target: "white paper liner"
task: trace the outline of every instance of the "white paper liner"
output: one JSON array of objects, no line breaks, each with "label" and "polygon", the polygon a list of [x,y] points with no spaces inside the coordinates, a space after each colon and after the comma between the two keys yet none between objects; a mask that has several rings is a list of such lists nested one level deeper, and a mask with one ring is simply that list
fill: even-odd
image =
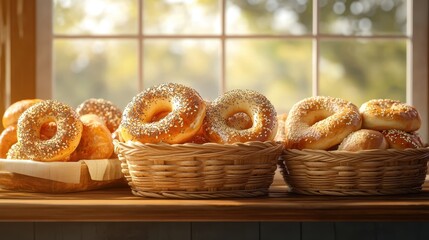
[{"label": "white paper liner", "polygon": [[121,170],[121,162],[117,159],[108,159],[86,160],[81,160],[77,162],[41,162],[29,160],[0,159],[0,171],[10,172],[44,179],[57,181],[67,183],[80,183],[81,171],[82,164],[86,164],[92,180],[97,181],[113,180],[121,178],[123,176]]},{"label": "white paper liner", "polygon": [[103,160],[82,160],[88,167],[91,179],[97,181],[113,180],[122,178],[123,176],[121,168],[121,162],[117,159],[105,159]]}]

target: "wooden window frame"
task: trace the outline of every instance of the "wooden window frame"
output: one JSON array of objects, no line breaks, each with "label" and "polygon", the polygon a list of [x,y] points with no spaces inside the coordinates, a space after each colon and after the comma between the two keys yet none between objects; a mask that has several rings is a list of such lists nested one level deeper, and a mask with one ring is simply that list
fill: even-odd
[{"label": "wooden window frame", "polygon": [[[0,57],[0,113],[2,114],[5,108],[13,102],[25,98],[38,98],[47,99],[52,98],[53,81],[52,66],[52,41],[53,37],[52,18],[52,1],[40,0],[1,0],[1,8],[4,26],[0,30],[7,33],[2,35],[4,40],[0,46],[3,53]],[[412,16],[412,21],[408,21],[408,31],[405,37],[407,41],[407,103],[414,105],[418,108],[422,116],[423,124],[420,131],[423,138],[427,143],[429,133],[428,124],[429,101],[428,96],[429,91],[428,76],[428,58],[429,54],[428,43],[428,15],[429,3],[425,0],[414,0],[409,2],[409,16]],[[222,20],[222,33],[215,38],[220,38],[222,43],[221,47],[222,55],[221,91],[225,91],[225,38],[250,38],[259,37],[268,38],[277,36],[257,36],[225,35],[225,21]],[[313,47],[313,60],[314,68],[318,70],[318,39],[326,36],[318,34],[317,19],[315,21],[312,36],[314,42]],[[318,71],[313,71],[313,95],[318,95]],[[142,36],[142,29],[140,26],[138,34],[140,38],[171,38],[175,36],[154,35],[150,36]],[[140,91],[143,86],[143,73],[142,64],[139,64],[139,81]],[[222,15],[225,20],[225,0],[223,0]],[[313,8],[317,17],[317,1],[313,2]],[[109,36],[81,36],[79,37],[104,38]],[[77,38],[72,36],[57,35],[61,38]],[[180,36],[180,38],[191,37],[195,38],[208,36],[192,36]],[[139,51],[139,61],[143,60],[142,51]],[[142,49],[143,42],[139,40],[139,48]],[[138,22],[141,27],[141,14]],[[142,0],[139,0],[139,5],[142,6]],[[295,36],[279,36],[283,38]]]},{"label": "wooden window frame", "polygon": [[[2,116],[5,109],[12,103],[19,100],[27,98],[36,98],[36,93],[35,89],[36,85],[36,29],[35,25],[36,19],[36,0],[0,0],[0,84],[0,115]],[[0,124],[0,130],[4,127]]]}]

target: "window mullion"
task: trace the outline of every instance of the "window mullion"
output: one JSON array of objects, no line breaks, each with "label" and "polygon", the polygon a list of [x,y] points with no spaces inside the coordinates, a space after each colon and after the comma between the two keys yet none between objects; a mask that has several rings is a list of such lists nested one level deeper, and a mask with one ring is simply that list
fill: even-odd
[{"label": "window mullion", "polygon": [[312,34],[313,32],[312,40],[313,44],[311,45],[313,46],[312,51],[312,95],[316,97],[319,93],[319,56],[320,52],[319,45],[320,38],[319,37],[319,13],[318,0],[313,0],[313,29]]},{"label": "window mullion", "polygon": [[409,38],[407,41],[407,80],[406,78],[407,103],[414,105],[419,111],[422,121],[422,126],[418,129],[424,143],[429,140],[429,130],[428,121],[429,117],[428,98],[429,87],[428,74],[428,67],[429,63],[428,56],[428,27],[429,17],[427,9],[429,4],[428,1],[409,1],[407,6],[408,10],[407,15],[407,34]]},{"label": "window mullion", "polygon": [[42,99],[51,99],[53,96],[53,91],[55,84],[53,77],[54,66],[53,61],[54,56],[53,51],[53,43],[55,39],[53,28],[53,1],[47,1],[37,0],[36,3],[36,63],[36,97]]},{"label": "window mullion", "polygon": [[143,0],[139,0],[138,3],[138,35],[137,39],[138,43],[138,87],[139,91],[142,91],[144,87],[143,70],[144,72],[143,55],[144,48],[143,43],[144,39],[143,34]]},{"label": "window mullion", "polygon": [[221,63],[220,68],[221,66],[220,87],[220,94],[224,93],[226,90],[226,28],[226,0],[222,0],[221,3],[222,4],[221,9],[221,35],[220,39],[221,43]]}]

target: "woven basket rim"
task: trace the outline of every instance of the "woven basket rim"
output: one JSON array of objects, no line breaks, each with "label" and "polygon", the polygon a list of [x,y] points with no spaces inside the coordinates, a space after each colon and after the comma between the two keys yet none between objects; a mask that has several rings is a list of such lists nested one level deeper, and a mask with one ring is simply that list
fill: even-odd
[{"label": "woven basket rim", "polygon": [[192,147],[196,147],[201,146],[199,147],[220,146],[248,146],[261,144],[282,145],[283,145],[283,143],[279,141],[253,141],[243,142],[229,143],[223,144],[210,142],[201,144],[195,143],[168,144],[164,142],[156,143],[142,143],[138,141],[134,141],[130,140],[126,142],[121,142],[115,139],[114,142],[113,140],[114,145],[126,145],[130,146],[134,145],[139,146],[160,146],[181,147],[185,147],[187,146]]},{"label": "woven basket rim", "polygon": [[[241,143],[224,144],[214,143],[206,143],[202,144],[192,143],[177,144],[159,143],[143,143],[136,141],[130,141],[124,142],[114,141],[114,147],[115,153],[119,154],[122,151],[134,152],[149,151],[153,154],[159,156],[164,155],[166,151],[187,154],[194,152],[200,155],[203,154],[214,154],[222,152],[234,155],[235,150],[241,157],[245,157],[245,155],[253,155],[255,151],[274,151],[278,152],[279,156],[283,153],[284,146],[281,142],[273,141],[267,141],[263,142],[259,141],[253,141]],[[248,154],[243,154],[243,152],[248,152]]]},{"label": "woven basket rim", "polygon": [[335,150],[329,150],[307,149],[293,149],[285,148],[282,153],[286,153],[288,152],[292,153],[307,154],[325,154],[327,153],[335,155],[335,154],[339,154],[343,155],[347,154],[354,155],[358,155],[370,153],[420,153],[424,153],[429,152],[429,147],[425,147],[421,148],[409,148],[401,150],[397,149],[390,148],[388,149],[377,149],[361,150],[357,151]]}]

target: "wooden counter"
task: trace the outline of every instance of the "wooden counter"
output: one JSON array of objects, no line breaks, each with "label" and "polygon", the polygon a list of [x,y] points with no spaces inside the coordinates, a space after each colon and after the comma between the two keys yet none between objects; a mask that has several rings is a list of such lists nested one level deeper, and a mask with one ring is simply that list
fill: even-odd
[{"label": "wooden counter", "polygon": [[209,200],[166,200],[142,198],[133,196],[128,188],[124,188],[66,194],[58,194],[22,193],[0,190],[0,221],[140,221],[180,221],[184,222],[205,221],[302,221],[429,221],[429,181],[425,182],[423,192],[416,194],[385,196],[355,197],[309,196],[288,193],[286,186],[276,186],[271,188],[269,197],[241,199]]}]

